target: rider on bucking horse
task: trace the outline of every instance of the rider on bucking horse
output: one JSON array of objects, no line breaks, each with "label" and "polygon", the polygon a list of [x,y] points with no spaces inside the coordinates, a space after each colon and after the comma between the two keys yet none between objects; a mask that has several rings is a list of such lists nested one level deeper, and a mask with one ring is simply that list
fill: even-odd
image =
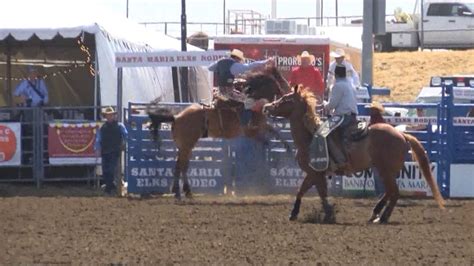
[{"label": "rider on bucking horse", "polygon": [[215,72],[217,75],[217,80],[219,91],[219,96],[226,100],[233,100],[244,104],[244,109],[241,115],[241,120],[245,120],[248,124],[253,111],[258,113],[265,102],[247,97],[244,92],[240,92],[235,89],[234,80],[240,75],[246,72],[266,65],[267,64],[274,64],[274,59],[270,58],[265,60],[256,61],[249,63],[243,63],[245,59],[243,52],[237,49],[233,49],[230,54],[230,57],[220,59],[212,64],[208,67],[209,71]]},{"label": "rider on bucking horse", "polygon": [[358,113],[356,96],[355,91],[352,86],[346,78],[346,67],[343,65],[337,65],[335,69],[335,83],[330,93],[329,100],[324,102],[324,108],[332,115],[342,116],[344,120],[335,132],[329,136],[328,141],[329,148],[336,163],[336,169],[350,170],[349,169],[347,154],[346,149],[349,139],[350,128],[358,123],[356,117]]}]

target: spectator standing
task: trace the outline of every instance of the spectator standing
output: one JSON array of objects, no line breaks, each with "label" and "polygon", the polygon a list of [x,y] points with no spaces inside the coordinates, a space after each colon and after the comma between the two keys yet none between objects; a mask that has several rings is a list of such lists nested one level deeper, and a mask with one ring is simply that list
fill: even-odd
[{"label": "spectator standing", "polygon": [[104,191],[108,194],[112,194],[116,189],[114,182],[116,178],[117,167],[128,133],[124,125],[116,121],[116,112],[113,107],[107,107],[102,113],[106,120],[106,121],[97,132],[96,137],[95,146],[94,146],[97,156],[101,155],[102,163],[102,168],[104,183]]},{"label": "spectator standing", "polygon": [[308,88],[317,98],[319,102],[323,102],[324,92],[324,82],[321,73],[318,68],[314,66],[315,61],[315,57],[307,51],[304,51],[298,56],[299,66],[292,69],[290,80],[291,86],[302,84],[304,88]]}]

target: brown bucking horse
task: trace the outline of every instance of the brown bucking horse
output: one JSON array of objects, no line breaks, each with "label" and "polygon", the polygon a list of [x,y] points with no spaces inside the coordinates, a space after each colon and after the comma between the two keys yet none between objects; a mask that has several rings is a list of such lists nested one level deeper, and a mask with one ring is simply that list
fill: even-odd
[{"label": "brown bucking horse", "polygon": [[[404,159],[410,147],[414,158],[418,163],[425,178],[440,208],[444,210],[444,202],[430,170],[429,160],[423,147],[414,136],[400,132],[388,124],[379,123],[369,127],[368,136],[357,142],[353,142],[347,152],[349,161],[352,167],[353,172],[361,171],[373,166],[377,168],[385,186],[386,191],[374,208],[369,222],[378,223],[387,223],[399,197],[399,191],[396,178],[404,163]],[[326,179],[327,171],[318,172],[309,166],[310,158],[310,144],[313,138],[313,133],[321,124],[319,116],[316,112],[316,100],[313,94],[300,86],[294,88],[292,92],[271,103],[264,105],[263,112],[268,115],[284,117],[289,119],[292,136],[297,149],[296,158],[299,165],[306,175],[297,194],[290,216],[290,220],[295,220],[299,213],[301,200],[305,193],[315,184],[325,213],[324,222],[334,222],[334,210],[327,198],[327,183]],[[383,213],[379,215],[383,209]]]},{"label": "brown bucking horse", "polygon": [[[248,137],[256,138],[267,132],[272,133],[279,138],[277,131],[267,124],[265,116],[261,113],[255,113],[251,127],[241,125],[240,121],[239,112],[243,108],[243,104],[232,101],[217,100],[215,105],[216,107],[206,107],[199,104],[192,104],[176,115],[171,114],[169,110],[157,107],[153,104],[148,108],[148,112],[151,122],[150,128],[153,136],[157,139],[158,131],[163,122],[172,122],[172,136],[178,150],[172,191],[177,199],[181,197],[179,185],[179,179],[182,178],[183,182],[183,191],[187,197],[191,197],[191,189],[188,181],[187,172],[192,151],[198,141],[202,137],[223,138],[228,139],[237,137],[243,134]],[[272,66],[266,68],[261,71],[251,73],[243,76],[244,83],[242,92],[252,99],[266,99],[269,103],[280,97],[289,90],[289,86],[287,82],[276,68]]]}]

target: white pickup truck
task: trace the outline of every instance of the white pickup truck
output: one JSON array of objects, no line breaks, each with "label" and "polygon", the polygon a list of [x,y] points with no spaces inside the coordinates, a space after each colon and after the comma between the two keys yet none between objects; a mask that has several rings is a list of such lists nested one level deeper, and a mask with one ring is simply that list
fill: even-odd
[{"label": "white pickup truck", "polygon": [[386,34],[382,35],[376,35],[374,41],[374,47],[375,51],[389,51],[399,49],[415,50],[420,47],[422,41],[425,48],[439,49],[454,48],[474,48],[474,0],[459,0],[455,1],[449,0],[424,0],[422,22],[420,14],[414,14],[409,22],[394,22],[386,24]]}]

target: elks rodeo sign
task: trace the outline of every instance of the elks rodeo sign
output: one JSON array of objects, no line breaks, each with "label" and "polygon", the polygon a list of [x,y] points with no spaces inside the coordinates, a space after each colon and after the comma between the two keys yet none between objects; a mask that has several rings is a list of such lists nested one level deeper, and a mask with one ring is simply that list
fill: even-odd
[{"label": "elks rodeo sign", "polygon": [[0,166],[9,165],[21,165],[21,127],[20,123],[0,123]]}]

